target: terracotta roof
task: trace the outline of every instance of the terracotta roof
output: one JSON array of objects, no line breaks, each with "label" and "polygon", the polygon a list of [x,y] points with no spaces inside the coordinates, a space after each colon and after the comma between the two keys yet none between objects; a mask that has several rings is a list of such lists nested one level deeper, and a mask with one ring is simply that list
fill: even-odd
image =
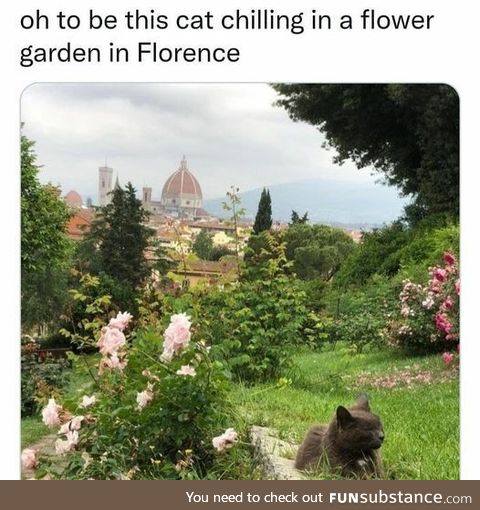
[{"label": "terracotta roof", "polygon": [[85,234],[89,229],[94,215],[90,209],[79,209],[78,212],[71,217],[67,225],[67,233],[70,238],[78,240],[83,238]]},{"label": "terracotta roof", "polygon": [[235,262],[230,260],[224,261],[216,261],[198,260],[187,262],[188,271],[204,273],[211,273],[224,274],[229,272],[235,269]]}]

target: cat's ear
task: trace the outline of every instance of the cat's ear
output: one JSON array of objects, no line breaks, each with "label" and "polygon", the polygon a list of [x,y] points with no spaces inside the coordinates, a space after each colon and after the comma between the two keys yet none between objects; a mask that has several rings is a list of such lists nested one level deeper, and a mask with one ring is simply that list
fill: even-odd
[{"label": "cat's ear", "polygon": [[354,421],[354,418],[346,408],[342,406],[339,406],[336,411],[337,423],[338,427],[343,428]]},{"label": "cat's ear", "polygon": [[361,393],[358,397],[355,404],[355,407],[359,409],[366,410],[364,411],[370,412],[370,407],[368,397],[365,393]]}]

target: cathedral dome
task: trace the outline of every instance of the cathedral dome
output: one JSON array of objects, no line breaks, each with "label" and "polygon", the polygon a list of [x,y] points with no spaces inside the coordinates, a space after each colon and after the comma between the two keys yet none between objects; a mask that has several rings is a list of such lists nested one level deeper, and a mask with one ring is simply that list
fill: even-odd
[{"label": "cathedral dome", "polygon": [[64,200],[69,206],[75,208],[82,207],[83,205],[83,201],[81,197],[76,191],[72,190],[65,195]]},{"label": "cathedral dome", "polygon": [[188,168],[185,157],[183,157],[179,168],[165,182],[162,192],[162,205],[167,209],[176,210],[186,212],[192,212],[194,215],[196,210],[202,207],[202,193],[200,185],[198,181]]},{"label": "cathedral dome", "polygon": [[162,193],[162,198],[166,196],[171,196],[190,195],[202,199],[202,193],[200,185],[198,181],[193,174],[189,171],[185,157],[182,158],[179,169],[172,174],[167,180],[164,185]]}]

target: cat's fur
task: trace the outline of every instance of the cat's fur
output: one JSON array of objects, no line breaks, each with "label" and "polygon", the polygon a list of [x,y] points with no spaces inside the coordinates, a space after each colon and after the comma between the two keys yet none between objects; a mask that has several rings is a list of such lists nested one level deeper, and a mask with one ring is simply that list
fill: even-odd
[{"label": "cat's fur", "polygon": [[295,464],[296,468],[301,470],[316,468],[321,461],[325,461],[332,469],[338,471],[343,476],[353,476],[359,478],[383,477],[383,469],[379,449],[383,443],[384,437],[383,427],[379,417],[371,413],[367,395],[361,394],[353,406],[347,409],[342,406],[337,407],[335,416],[329,425],[316,425],[310,429],[298,451]]}]

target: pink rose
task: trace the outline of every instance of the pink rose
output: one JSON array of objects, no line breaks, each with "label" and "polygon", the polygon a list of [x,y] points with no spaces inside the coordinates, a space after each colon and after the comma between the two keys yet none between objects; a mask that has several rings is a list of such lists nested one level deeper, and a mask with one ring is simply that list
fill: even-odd
[{"label": "pink rose", "polygon": [[68,452],[74,449],[78,443],[79,438],[78,431],[68,431],[66,434],[66,440],[57,439],[55,443],[55,449],[57,454],[63,454]]},{"label": "pink rose", "polygon": [[453,307],[453,302],[450,296],[448,296],[442,304],[441,307],[445,310],[451,310]]},{"label": "pink rose", "polygon": [[460,280],[457,280],[454,285],[455,285],[455,290],[458,296],[459,294],[460,296]]},{"label": "pink rose", "polygon": [[172,315],[170,320],[171,324],[177,324],[182,326],[186,329],[190,330],[191,324],[190,317],[188,316],[184,313],[179,313],[181,314],[176,314]]},{"label": "pink rose", "polygon": [[444,282],[446,277],[446,270],[438,267],[435,267],[433,271],[433,276],[436,280],[440,282]]},{"label": "pink rose", "polygon": [[102,329],[102,334],[97,344],[100,349],[100,353],[104,355],[113,354],[115,353],[126,344],[126,340],[125,336],[118,328],[107,327]]},{"label": "pink rose", "polygon": [[83,420],[84,420],[84,416],[75,416],[70,420],[62,425],[58,433],[61,434],[66,434],[70,431],[77,431],[81,429],[81,425]]},{"label": "pink rose", "polygon": [[443,258],[444,262],[448,265],[452,265],[455,264],[456,260],[455,256],[450,252],[445,252],[443,256]]},{"label": "pink rose", "polygon": [[22,451],[21,455],[21,459],[22,465],[24,469],[31,470],[36,468],[38,463],[37,456],[37,451],[33,449],[29,449],[27,448]]},{"label": "pink rose", "polygon": [[132,319],[133,317],[130,313],[126,312],[120,313],[122,312],[119,312],[116,317],[111,319],[108,325],[109,327],[118,329],[121,331],[128,327],[129,323]]},{"label": "pink rose", "polygon": [[238,440],[238,433],[232,428],[228,428],[223,434],[212,439],[212,444],[217,451],[222,451],[229,448],[233,447]]},{"label": "pink rose", "polygon": [[121,371],[127,366],[127,359],[120,357],[119,356],[117,352],[115,352],[110,356],[106,356],[102,358],[101,363],[102,367],[104,367],[112,369],[117,369]]},{"label": "pink rose", "polygon": [[165,331],[164,336],[164,349],[161,358],[165,361],[171,361],[174,355],[178,354],[187,348],[191,338],[191,334],[190,329],[191,323],[188,316],[185,314],[172,315],[169,325]]},{"label": "pink rose", "polygon": [[435,321],[437,329],[440,331],[445,332],[443,333],[448,334],[451,332],[452,326],[451,322],[448,319],[445,315],[441,313],[437,313],[435,317]]},{"label": "pink rose", "polygon": [[454,359],[454,355],[449,352],[444,352],[442,356],[442,358],[445,364],[447,365],[451,364]]},{"label": "pink rose", "polygon": [[48,404],[42,411],[42,418],[45,425],[52,427],[60,425],[60,421],[59,412],[61,410],[61,406],[57,405],[54,399],[50,398]]}]

